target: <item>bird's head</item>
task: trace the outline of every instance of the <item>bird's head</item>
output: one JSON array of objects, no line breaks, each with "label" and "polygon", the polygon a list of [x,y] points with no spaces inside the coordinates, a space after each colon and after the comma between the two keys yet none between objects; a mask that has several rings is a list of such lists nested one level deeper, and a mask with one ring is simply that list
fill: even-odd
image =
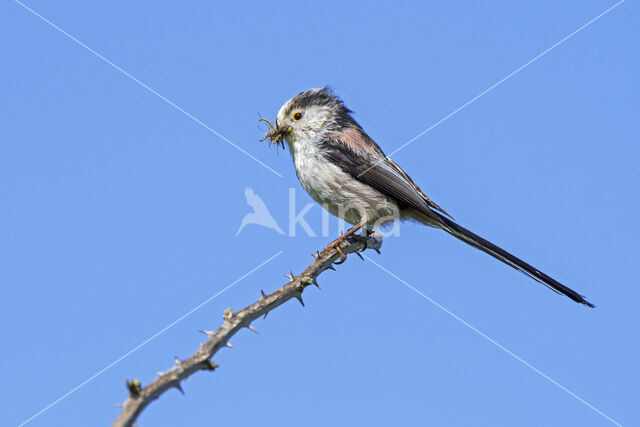
[{"label": "bird's head", "polygon": [[351,115],[351,111],[344,104],[328,87],[311,89],[300,93],[283,104],[278,113],[275,126],[264,119],[260,120],[269,124],[269,129],[263,140],[268,138],[272,144],[284,146],[283,139],[290,144],[301,139],[318,139],[321,135],[338,131],[348,126],[358,125]]}]

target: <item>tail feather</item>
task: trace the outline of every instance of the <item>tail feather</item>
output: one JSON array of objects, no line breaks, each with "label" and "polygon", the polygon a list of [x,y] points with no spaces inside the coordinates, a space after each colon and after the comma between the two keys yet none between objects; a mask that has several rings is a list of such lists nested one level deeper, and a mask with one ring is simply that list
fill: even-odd
[{"label": "tail feather", "polygon": [[567,287],[518,258],[492,243],[459,225],[445,216],[435,212],[442,222],[436,225],[443,229],[455,237],[472,246],[488,254],[530,277],[535,280],[545,285],[556,292],[564,295],[576,302],[593,308],[595,306],[586,300],[582,295]]}]

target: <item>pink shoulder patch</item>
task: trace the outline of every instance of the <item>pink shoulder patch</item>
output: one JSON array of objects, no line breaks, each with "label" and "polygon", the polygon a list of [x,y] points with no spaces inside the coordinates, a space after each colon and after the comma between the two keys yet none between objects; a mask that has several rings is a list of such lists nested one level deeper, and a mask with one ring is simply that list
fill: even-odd
[{"label": "pink shoulder patch", "polygon": [[363,138],[361,132],[357,128],[353,127],[349,127],[339,134],[340,140],[346,145],[355,150],[371,151],[371,147],[367,140]]}]

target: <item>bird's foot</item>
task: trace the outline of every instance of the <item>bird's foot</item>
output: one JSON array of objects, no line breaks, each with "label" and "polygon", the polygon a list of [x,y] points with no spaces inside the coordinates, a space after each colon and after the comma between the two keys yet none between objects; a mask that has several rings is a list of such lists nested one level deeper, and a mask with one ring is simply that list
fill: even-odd
[{"label": "bird's foot", "polygon": [[373,237],[374,231],[366,228],[363,228],[360,234],[353,234],[347,238],[348,241],[354,243],[364,243],[363,248],[358,252],[364,252],[368,247],[369,242]]},{"label": "bird's foot", "polygon": [[342,264],[347,258],[346,254],[342,251],[341,245],[344,241],[348,241],[354,243],[364,242],[363,249],[359,250],[362,252],[371,247],[379,253],[378,247],[380,246],[382,240],[382,236],[369,229],[364,228],[360,235],[354,234],[357,230],[361,228],[363,224],[359,224],[354,227],[326,246],[322,251],[323,253],[333,249],[339,254],[340,260],[335,262],[335,264]]},{"label": "bird's foot", "polygon": [[340,261],[336,261],[335,264],[342,264],[347,258],[347,257],[342,250],[340,246],[344,241],[347,237],[343,234],[337,239],[327,245],[322,251],[323,253],[325,252],[333,249],[337,251],[340,256]]},{"label": "bird's foot", "polygon": [[379,248],[380,248],[382,244],[383,238],[382,234],[381,234],[377,232],[371,232],[367,235],[367,239],[364,246],[363,251],[370,248],[374,250],[379,254],[380,254],[380,252]]},{"label": "bird's foot", "polygon": [[362,249],[358,252],[363,252],[370,248],[374,250],[378,253],[380,253],[379,248],[382,242],[382,235],[369,229],[365,229],[359,235],[355,235],[350,236],[347,240],[354,243],[364,243]]}]

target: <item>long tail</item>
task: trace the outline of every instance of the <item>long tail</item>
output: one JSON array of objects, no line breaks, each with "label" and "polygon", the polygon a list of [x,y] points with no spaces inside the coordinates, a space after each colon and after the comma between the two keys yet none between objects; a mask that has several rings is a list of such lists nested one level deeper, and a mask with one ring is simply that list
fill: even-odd
[{"label": "long tail", "polygon": [[442,222],[436,225],[462,241],[488,254],[543,284],[553,290],[570,298],[574,301],[593,308],[595,306],[589,302],[581,295],[550,277],[518,258],[492,243],[459,225],[448,218],[436,212],[434,212]]}]

